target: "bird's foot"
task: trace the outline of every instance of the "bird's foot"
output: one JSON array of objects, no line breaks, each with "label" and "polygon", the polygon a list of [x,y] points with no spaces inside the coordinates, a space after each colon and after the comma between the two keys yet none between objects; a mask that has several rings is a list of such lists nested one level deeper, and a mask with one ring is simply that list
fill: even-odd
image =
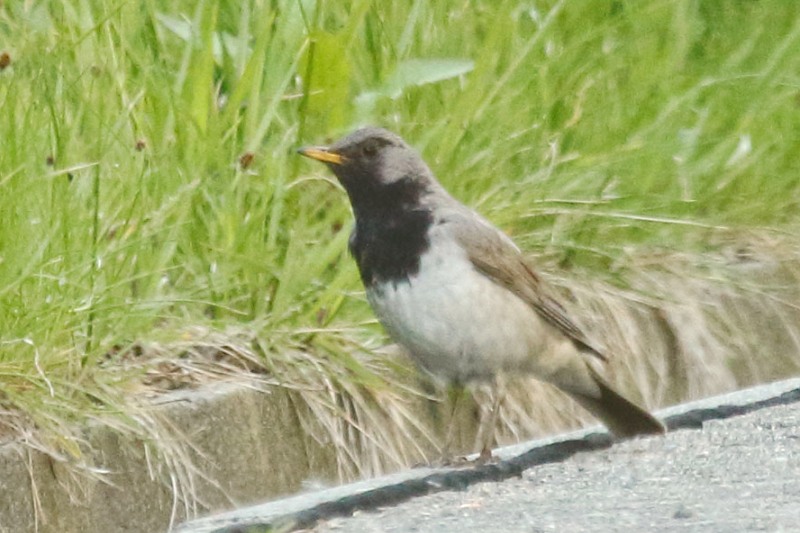
[{"label": "bird's foot", "polygon": [[477,458],[474,460],[475,464],[479,466],[496,462],[496,458],[494,457],[490,448],[485,446],[481,451]]},{"label": "bird's foot", "polygon": [[425,467],[432,468],[463,468],[476,466],[480,466],[497,462],[498,458],[493,455],[491,449],[487,448],[483,448],[479,454],[472,458],[461,455],[451,456],[453,455],[443,455],[437,459],[431,461],[427,463],[420,463],[414,466],[417,468]]}]

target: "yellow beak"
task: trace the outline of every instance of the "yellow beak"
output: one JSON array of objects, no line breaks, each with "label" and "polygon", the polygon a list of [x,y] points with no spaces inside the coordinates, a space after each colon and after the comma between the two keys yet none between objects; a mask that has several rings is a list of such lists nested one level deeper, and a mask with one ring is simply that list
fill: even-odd
[{"label": "yellow beak", "polygon": [[341,165],[345,162],[345,158],[341,155],[331,151],[326,147],[305,147],[298,149],[298,153],[302,155],[319,161],[336,165]]}]

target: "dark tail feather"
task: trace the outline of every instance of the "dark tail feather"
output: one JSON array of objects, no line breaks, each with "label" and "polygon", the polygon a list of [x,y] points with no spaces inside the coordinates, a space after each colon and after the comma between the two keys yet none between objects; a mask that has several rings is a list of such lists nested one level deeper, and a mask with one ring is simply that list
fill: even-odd
[{"label": "dark tail feather", "polygon": [[640,435],[663,434],[666,430],[664,425],[648,411],[628,400],[618,393],[598,374],[592,368],[591,373],[600,389],[600,397],[594,397],[574,393],[570,394],[578,403],[596,417],[618,438],[628,438]]}]

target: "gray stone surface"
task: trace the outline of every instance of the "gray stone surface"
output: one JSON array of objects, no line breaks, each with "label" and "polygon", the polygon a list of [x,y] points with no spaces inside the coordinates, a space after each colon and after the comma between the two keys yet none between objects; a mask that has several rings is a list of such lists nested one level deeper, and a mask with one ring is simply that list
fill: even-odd
[{"label": "gray stone surface", "polygon": [[[520,476],[497,482],[468,483],[465,490],[440,490],[385,507],[371,504],[414,480],[433,484],[464,472],[420,470],[264,504],[185,524],[181,532],[246,531],[249,525],[286,524],[298,519],[320,518],[314,529],[319,532],[360,531],[460,532],[501,530],[513,532],[586,531],[796,531],[800,517],[800,380],[794,379],[679,406],[658,413],[668,419],[671,427],[695,427],[672,430],[668,435],[619,443],[608,447],[589,430],[504,449],[498,454],[511,462],[519,461],[535,449],[567,447],[577,442],[600,442],[593,450],[525,469]],[[379,497],[364,499],[351,517],[339,517],[342,501],[356,500],[369,493]]]},{"label": "gray stone surface", "polygon": [[443,492],[414,499],[399,506],[374,512],[361,512],[350,518],[335,518],[320,523],[315,531],[330,533],[342,531],[377,532],[423,532],[504,531],[508,532],[589,531],[697,531],[720,532],[743,531],[796,531],[800,524],[800,411],[796,404],[768,409],[722,421],[711,421],[701,430],[679,430],[663,438],[648,438],[618,444],[607,450],[580,454],[561,463],[538,466],[526,471],[521,479],[507,480],[501,483],[481,483],[461,492]]}]

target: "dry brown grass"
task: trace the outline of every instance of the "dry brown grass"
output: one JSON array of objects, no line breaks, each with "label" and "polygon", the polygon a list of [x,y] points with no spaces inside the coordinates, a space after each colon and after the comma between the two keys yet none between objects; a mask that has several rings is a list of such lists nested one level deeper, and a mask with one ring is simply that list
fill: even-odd
[{"label": "dry brown grass", "polygon": [[[739,241],[702,257],[671,253],[631,255],[617,266],[628,286],[624,289],[604,281],[560,277],[550,281],[566,290],[568,308],[612,358],[606,374],[631,395],[652,409],[797,374],[800,369],[800,248],[792,237],[771,236]],[[182,359],[185,374],[215,376],[258,371],[270,386],[288,387],[299,392],[298,421],[313,420],[308,433],[330,442],[340,451],[339,470],[343,479],[378,473],[423,461],[441,440],[441,428],[434,427],[444,419],[442,405],[437,416],[425,404],[433,401],[420,387],[406,359],[388,351],[365,353],[354,343],[344,343],[322,358],[299,351],[266,356],[257,349],[258,340],[243,334],[233,336],[207,332],[187,338],[186,345],[163,348],[163,364],[177,364],[171,355],[177,349],[193,355]],[[499,442],[512,442],[591,422],[591,418],[553,388],[530,378],[511,382],[498,433]],[[477,405],[487,405],[487,391],[479,387],[473,392]],[[461,442],[467,450],[474,444],[467,439]]]}]

